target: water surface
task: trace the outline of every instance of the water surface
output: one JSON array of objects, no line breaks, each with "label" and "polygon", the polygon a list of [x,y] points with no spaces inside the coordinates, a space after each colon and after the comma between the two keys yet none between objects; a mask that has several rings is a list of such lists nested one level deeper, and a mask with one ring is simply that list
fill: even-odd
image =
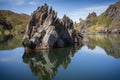
[{"label": "water surface", "polygon": [[83,43],[85,44],[84,45],[80,45],[73,47],[69,47],[56,49],[50,50],[44,50],[37,52],[33,52],[29,53],[25,52],[24,48],[20,45],[21,38],[17,36],[13,36],[11,37],[7,36],[7,38],[4,36],[0,37],[0,80],[120,80],[120,36],[118,35],[90,35],[87,37],[88,41]]}]

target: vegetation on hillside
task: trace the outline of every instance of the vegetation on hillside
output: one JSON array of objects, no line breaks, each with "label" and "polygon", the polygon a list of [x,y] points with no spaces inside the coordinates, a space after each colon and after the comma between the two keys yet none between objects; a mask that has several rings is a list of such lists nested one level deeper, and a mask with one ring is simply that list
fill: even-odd
[{"label": "vegetation on hillside", "polygon": [[120,33],[119,31],[120,25],[120,14],[119,16],[120,10],[120,1],[119,1],[114,4],[110,5],[108,9],[100,15],[98,17],[95,12],[89,13],[88,18],[87,16],[86,20],[80,20],[80,22],[78,23],[75,22],[74,25],[76,27],[78,27],[82,30],[84,30],[88,32],[88,33],[91,32],[99,32],[112,33],[110,32],[115,33]]},{"label": "vegetation on hillside", "polygon": [[100,16],[89,19],[89,20],[91,24],[90,28],[89,26],[87,30],[89,31],[94,30],[98,30],[102,28],[106,28],[111,26],[112,24],[113,26],[111,17],[107,16],[100,15]]},{"label": "vegetation on hillside", "polygon": [[4,23],[12,26],[12,31],[20,30],[21,29],[25,30],[26,25],[27,25],[29,19],[29,15],[23,14],[14,13],[14,12],[7,10],[0,10],[0,31],[4,31],[6,29],[3,27],[6,27],[2,24]]}]

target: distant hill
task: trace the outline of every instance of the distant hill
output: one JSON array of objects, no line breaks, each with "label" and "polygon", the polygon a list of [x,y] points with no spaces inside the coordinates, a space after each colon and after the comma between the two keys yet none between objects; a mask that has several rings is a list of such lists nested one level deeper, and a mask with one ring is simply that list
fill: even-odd
[{"label": "distant hill", "polygon": [[0,31],[9,30],[16,31],[21,29],[25,30],[25,28],[29,20],[30,16],[26,14],[20,14],[7,10],[0,10]]},{"label": "distant hill", "polygon": [[87,33],[92,32],[98,32],[102,33],[100,32],[105,33],[120,33],[120,1],[119,1],[114,4],[110,5],[106,11],[101,14],[102,15],[97,16],[95,12],[89,14],[87,18],[85,18],[87,19],[81,22],[83,23],[79,23],[82,25],[80,25],[80,29],[84,31],[84,33],[86,28],[86,32],[89,32]]}]

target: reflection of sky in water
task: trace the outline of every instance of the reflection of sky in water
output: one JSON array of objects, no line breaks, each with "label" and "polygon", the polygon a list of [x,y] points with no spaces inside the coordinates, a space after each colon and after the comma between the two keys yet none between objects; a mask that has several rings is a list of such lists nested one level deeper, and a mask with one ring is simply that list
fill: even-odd
[{"label": "reflection of sky in water", "polygon": [[[58,67],[58,71],[55,77],[54,76],[54,80],[88,80],[120,80],[120,59],[117,59],[111,56],[108,56],[104,50],[105,49],[99,48],[101,47],[96,46],[93,50],[88,48],[87,46],[83,46],[80,50],[79,49],[71,59],[71,61],[67,68],[65,70],[62,66]],[[33,76],[31,70],[28,65],[26,65],[23,61],[22,57],[24,52],[24,48],[20,47],[21,48],[16,48],[12,50],[0,50],[0,80],[9,80],[7,79],[14,80],[19,80],[17,79],[24,80],[37,80],[35,76]]]},{"label": "reflection of sky in water", "polygon": [[24,51],[24,48],[20,47],[22,48],[16,48],[12,50],[1,50],[0,53],[0,62],[10,62],[19,61],[17,60],[21,58],[18,58],[23,55]]},{"label": "reflection of sky in water", "polygon": [[22,56],[24,52],[24,48],[20,47],[21,48],[16,48],[12,50],[0,50],[0,80],[27,80],[34,79],[36,78],[32,76],[32,74],[29,69],[28,66],[23,63]]},{"label": "reflection of sky in water", "polygon": [[110,56],[107,55],[105,51],[101,48],[97,46],[96,48],[92,50],[87,47],[88,46],[84,46],[79,50],[77,51],[73,58],[70,59],[72,59],[70,64],[68,66],[66,70],[64,70],[61,66],[58,70],[59,73],[56,75],[55,79],[59,78],[61,80],[114,80],[118,79],[120,80],[120,59],[115,59],[114,57]]},{"label": "reflection of sky in water", "polygon": [[95,54],[102,54],[106,55],[106,51],[105,53],[104,49],[101,48],[97,46],[96,45],[95,49],[90,49],[86,46],[84,46],[79,50],[77,51],[82,52],[83,52]]}]

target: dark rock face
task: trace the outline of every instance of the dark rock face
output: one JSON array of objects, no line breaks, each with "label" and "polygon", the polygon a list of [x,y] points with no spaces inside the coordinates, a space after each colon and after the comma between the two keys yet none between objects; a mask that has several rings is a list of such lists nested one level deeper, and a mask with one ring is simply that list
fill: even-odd
[{"label": "dark rock face", "polygon": [[0,15],[0,25],[4,26],[3,27],[3,29],[7,30],[11,30],[12,29],[12,25],[8,23],[2,15],[1,13]]},{"label": "dark rock face", "polygon": [[24,47],[32,49],[42,49],[58,47],[63,47],[67,45],[73,45],[74,43],[75,35],[74,37],[75,33],[75,30],[73,28],[73,22],[70,18],[65,15],[64,16],[62,19],[59,19],[57,16],[57,12],[55,12],[52,8],[51,6],[50,10],[47,4],[42,5],[44,6],[38,7],[36,11],[34,11],[28,24],[26,30],[25,34],[22,41]]}]

